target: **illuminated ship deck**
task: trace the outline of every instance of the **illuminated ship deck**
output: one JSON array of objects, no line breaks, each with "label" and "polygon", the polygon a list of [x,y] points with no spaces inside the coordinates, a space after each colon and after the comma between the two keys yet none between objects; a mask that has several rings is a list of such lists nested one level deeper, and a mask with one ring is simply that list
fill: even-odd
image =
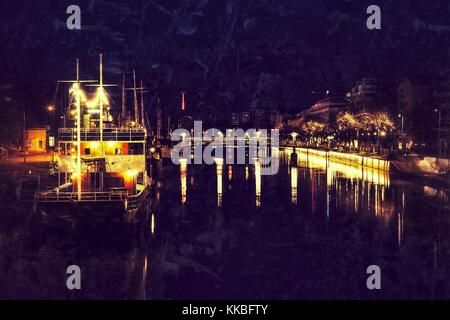
[{"label": "illuminated ship deck", "polygon": [[[146,131],[141,128],[103,128],[103,141],[144,141],[146,138]],[[80,132],[81,132],[80,137],[81,141],[99,141],[101,137],[100,136],[100,129],[92,128],[87,129],[81,129]],[[61,142],[66,141],[64,142],[76,141],[77,139],[76,128],[63,128],[59,130],[59,141]]]}]

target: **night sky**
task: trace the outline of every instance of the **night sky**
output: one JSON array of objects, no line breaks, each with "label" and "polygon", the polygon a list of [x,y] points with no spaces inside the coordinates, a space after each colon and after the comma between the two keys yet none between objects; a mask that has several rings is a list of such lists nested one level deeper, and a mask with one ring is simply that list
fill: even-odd
[{"label": "night sky", "polygon": [[[187,91],[188,109],[192,114],[212,124],[223,123],[231,110],[244,110],[254,107],[269,107],[292,113],[301,111],[323,96],[326,90],[352,87],[357,80],[363,77],[378,77],[395,88],[401,78],[406,75],[426,77],[437,73],[447,65],[448,43],[450,32],[450,2],[443,0],[382,1],[308,0],[185,0],[91,1],[21,0],[5,0],[0,3],[0,126],[4,132],[14,133],[17,127],[12,119],[19,119],[24,105],[29,110],[31,122],[39,124],[46,119],[45,106],[53,101],[57,80],[75,78],[75,57],[81,60],[81,77],[85,79],[98,78],[98,53],[105,55],[105,82],[120,83],[122,71],[130,72],[135,68],[149,90],[147,98],[147,112],[151,113],[153,103],[158,96],[166,113],[173,113],[179,103],[179,91]],[[66,9],[72,3],[81,7],[82,31],[71,31],[66,28]],[[382,30],[368,30],[366,26],[366,8],[372,4],[380,5],[382,12]],[[111,89],[111,94],[116,97],[116,107],[120,105],[118,89]]]}]

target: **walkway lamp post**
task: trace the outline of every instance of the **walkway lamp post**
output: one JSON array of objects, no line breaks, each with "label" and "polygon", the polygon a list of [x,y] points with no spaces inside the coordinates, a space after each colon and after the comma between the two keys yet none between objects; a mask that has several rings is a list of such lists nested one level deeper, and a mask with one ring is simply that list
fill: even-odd
[{"label": "walkway lamp post", "polygon": [[298,134],[299,133],[294,132],[290,134],[292,135],[291,136],[293,141],[294,146],[296,145],[296,141]]},{"label": "walkway lamp post", "polygon": [[438,150],[437,159],[436,163],[439,164],[439,162],[441,155],[441,110],[437,108],[433,110],[435,111],[434,112],[438,113]]},{"label": "walkway lamp post", "polygon": [[402,154],[405,154],[405,148],[404,131],[404,117],[402,113],[399,113],[398,116],[401,120],[401,140],[402,150]]}]

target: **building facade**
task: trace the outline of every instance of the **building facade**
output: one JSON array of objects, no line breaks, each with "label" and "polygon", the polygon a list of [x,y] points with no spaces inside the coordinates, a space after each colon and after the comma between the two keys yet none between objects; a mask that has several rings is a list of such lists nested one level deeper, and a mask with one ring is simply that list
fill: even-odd
[{"label": "building facade", "polygon": [[318,102],[312,106],[308,109],[300,113],[301,117],[306,120],[315,120],[327,122],[334,121],[338,113],[343,112],[348,110],[349,104],[348,99],[342,94],[340,95],[330,96],[323,99]]},{"label": "building facade", "polygon": [[382,83],[378,79],[372,78],[364,78],[360,81],[358,81],[351,91],[348,98],[349,98],[350,109],[355,112],[357,112],[363,109],[372,110],[380,110],[386,108],[386,91],[383,87]]},{"label": "building facade", "polygon": [[26,151],[33,153],[37,153],[46,152],[47,148],[47,128],[31,128],[26,130]]}]

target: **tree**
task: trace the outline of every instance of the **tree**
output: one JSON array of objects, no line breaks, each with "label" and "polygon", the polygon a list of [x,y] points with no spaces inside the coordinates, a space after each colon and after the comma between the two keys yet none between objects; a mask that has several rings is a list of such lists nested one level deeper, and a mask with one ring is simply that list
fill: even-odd
[{"label": "tree", "polygon": [[319,137],[323,134],[326,127],[327,126],[323,123],[316,121],[311,121],[313,120],[305,122],[301,127],[301,130],[305,135],[308,139],[308,143],[315,142],[316,142]]},{"label": "tree", "polygon": [[394,123],[386,112],[378,112],[373,115],[373,121],[375,129],[378,133],[386,133],[391,131],[396,128],[395,127]]},{"label": "tree", "polygon": [[339,130],[357,130],[362,128],[361,122],[359,120],[354,114],[348,112],[344,112],[337,115],[336,122],[338,126]]},{"label": "tree", "polygon": [[359,118],[355,115],[348,112],[344,112],[337,115],[336,122],[338,129],[338,136],[339,140],[344,140],[346,144],[355,146],[354,143],[355,137],[358,138],[358,131],[362,129],[363,126]]}]

